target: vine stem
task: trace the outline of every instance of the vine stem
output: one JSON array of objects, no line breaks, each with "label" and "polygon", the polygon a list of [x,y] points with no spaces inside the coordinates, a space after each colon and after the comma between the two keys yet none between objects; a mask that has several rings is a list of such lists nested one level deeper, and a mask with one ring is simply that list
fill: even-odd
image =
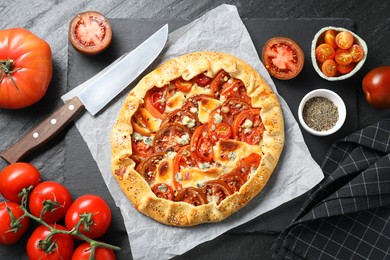
[{"label": "vine stem", "polygon": [[50,230],[51,236],[58,234],[65,234],[75,236],[80,238],[91,245],[91,250],[90,259],[94,259],[94,254],[97,247],[102,247],[110,249],[118,252],[121,248],[113,245],[98,241],[94,240],[83,234],[79,231],[79,227],[82,223],[81,218],[72,230],[60,230],[55,228],[51,226],[42,219],[42,213],[39,218],[31,214],[27,209],[27,200],[28,194],[32,187],[24,188],[21,193],[23,194],[20,208],[24,211],[24,215],[19,218],[29,217],[34,220],[43,225]]}]

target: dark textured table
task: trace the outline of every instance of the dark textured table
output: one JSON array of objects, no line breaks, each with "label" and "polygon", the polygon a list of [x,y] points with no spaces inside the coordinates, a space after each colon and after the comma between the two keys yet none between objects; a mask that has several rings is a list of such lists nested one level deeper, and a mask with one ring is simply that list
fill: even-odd
[{"label": "dark textured table", "polygon": [[[89,0],[76,2],[71,0],[55,1],[34,0],[30,1],[23,0],[0,2],[0,14],[1,29],[16,27],[27,28],[49,43],[53,53],[53,78],[47,94],[41,101],[31,107],[19,110],[0,110],[0,150],[3,150],[18,139],[62,103],[60,98],[68,89],[67,79],[68,71],[68,47],[67,30],[70,19],[79,11],[94,10],[104,13],[108,18],[130,18],[136,20],[144,19],[189,20],[197,18],[209,10],[223,3],[235,4],[242,18],[350,18],[354,23],[354,31],[367,42],[369,50],[368,58],[363,68],[346,87],[339,83],[339,87],[349,88],[356,97],[356,114],[352,115],[357,121],[353,128],[360,128],[376,121],[388,114],[390,110],[379,110],[371,108],[364,99],[360,83],[366,72],[375,67],[383,65],[390,65],[390,49],[387,45],[390,41],[390,4],[386,1],[260,1],[213,1],[209,0],[191,1],[168,0],[156,1],[133,1],[119,0],[107,1]],[[71,125],[65,132],[45,146],[42,150],[31,155],[25,160],[34,164],[42,173],[43,179],[60,181],[69,188],[74,198],[86,193],[92,192],[101,195],[109,202],[114,213],[113,222],[108,233],[103,239],[122,248],[117,254],[118,259],[131,259],[131,252],[120,212],[115,206],[113,201],[90,154],[86,153],[80,159],[78,153],[73,153],[69,146],[78,141],[79,146],[73,149],[87,149],[75,126]],[[286,224],[286,220],[277,216],[288,210],[295,210],[300,204],[300,199],[262,216],[254,222],[229,232],[212,241],[203,244],[177,258],[184,259],[270,259],[272,254],[270,248],[281,227]],[[27,236],[13,246],[0,246],[0,259],[26,259],[25,248]],[[0,161],[0,168],[6,167],[6,162]],[[290,29],[287,26],[286,31],[280,27],[281,35]],[[284,82],[282,87],[288,87],[289,82]],[[260,223],[271,223],[266,228]],[[308,62],[305,69],[312,69]],[[34,229],[30,227],[29,234]],[[100,63],[98,58],[95,62]]]}]

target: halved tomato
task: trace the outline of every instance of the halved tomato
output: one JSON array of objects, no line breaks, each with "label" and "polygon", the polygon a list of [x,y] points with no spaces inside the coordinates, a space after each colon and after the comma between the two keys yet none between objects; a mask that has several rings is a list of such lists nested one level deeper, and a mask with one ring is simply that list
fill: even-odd
[{"label": "halved tomato", "polygon": [[225,97],[226,99],[233,98],[237,98],[242,100],[248,103],[249,104],[251,104],[251,98],[248,96],[246,87],[245,86],[241,80],[237,79],[233,79],[228,81],[223,84],[222,89],[220,95]]},{"label": "halved tomato", "polygon": [[173,173],[174,175],[180,172],[182,168],[190,167],[194,167],[195,166],[195,162],[191,156],[190,145],[185,145],[187,146],[183,146],[177,153],[173,160]]},{"label": "halved tomato", "polygon": [[230,188],[224,181],[218,179],[216,180],[212,180],[208,181],[202,185],[201,189],[206,196],[208,202],[216,202],[217,205],[221,203],[226,197],[230,196],[233,192]]},{"label": "halved tomato", "polygon": [[354,37],[352,33],[348,31],[342,31],[337,34],[335,40],[337,46],[342,49],[348,49],[353,45],[354,41]]},{"label": "halved tomato", "polygon": [[252,109],[244,111],[237,115],[234,121],[232,126],[233,132],[233,138],[239,141],[242,141],[252,145],[259,144],[260,140],[262,139],[263,133],[265,130],[262,120],[260,116],[260,109]]},{"label": "halved tomato", "polygon": [[351,64],[343,65],[337,64],[336,67],[337,71],[341,73],[342,74],[346,74],[350,72],[355,68],[356,64],[357,63],[349,63]]},{"label": "halved tomato", "polygon": [[107,18],[102,14],[98,12],[94,11],[88,11],[77,14],[70,23],[69,28],[69,38],[70,42],[75,49],[81,53],[89,55],[95,55],[101,52],[107,48],[110,44],[112,40],[112,31],[111,26]]},{"label": "halved tomato", "polygon": [[325,76],[329,77],[333,77],[337,75],[337,64],[333,59],[329,59],[324,62],[321,67],[321,70]]},{"label": "halved tomato", "polygon": [[330,45],[326,43],[323,43],[316,47],[315,53],[316,57],[319,62],[325,62],[326,60],[333,59],[335,56],[335,49]]},{"label": "halved tomato", "polygon": [[364,51],[362,47],[361,46],[357,44],[353,44],[351,48],[350,47],[350,51],[352,58],[353,62],[358,62],[363,59],[364,55]]},{"label": "halved tomato", "polygon": [[177,151],[183,146],[189,144],[191,136],[191,134],[187,127],[177,123],[167,123],[162,126],[155,136],[153,142],[154,152],[160,152]]},{"label": "halved tomato", "polygon": [[207,200],[206,196],[203,193],[201,189],[193,187],[187,187],[183,189],[179,191],[179,192],[175,198],[174,201],[182,201],[191,204],[195,206],[198,206],[203,204],[207,204]]},{"label": "halved tomato", "polygon": [[341,65],[345,65],[350,64],[353,60],[353,58],[350,51],[349,50],[337,49],[335,53],[335,57],[334,59],[336,62],[337,63]]},{"label": "halved tomato", "polygon": [[304,54],[300,46],[296,42],[289,38],[285,37],[276,37],[268,40],[265,44],[262,51],[262,60],[266,68],[270,74],[274,77],[282,80],[286,80],[291,79],[297,76],[301,71],[303,67],[304,63]]},{"label": "halved tomato", "polygon": [[326,31],[324,37],[324,41],[335,49],[337,48],[337,46],[335,42],[335,40],[337,33],[335,30],[330,29]]}]

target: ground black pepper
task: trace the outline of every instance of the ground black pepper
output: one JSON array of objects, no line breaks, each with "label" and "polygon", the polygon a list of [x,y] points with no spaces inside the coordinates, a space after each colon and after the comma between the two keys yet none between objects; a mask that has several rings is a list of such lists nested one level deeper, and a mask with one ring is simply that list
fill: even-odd
[{"label": "ground black pepper", "polygon": [[317,131],[325,131],[331,129],[336,123],[338,121],[339,115],[337,106],[330,100],[324,97],[313,97],[306,102],[303,109],[303,118],[306,124],[311,128]]}]

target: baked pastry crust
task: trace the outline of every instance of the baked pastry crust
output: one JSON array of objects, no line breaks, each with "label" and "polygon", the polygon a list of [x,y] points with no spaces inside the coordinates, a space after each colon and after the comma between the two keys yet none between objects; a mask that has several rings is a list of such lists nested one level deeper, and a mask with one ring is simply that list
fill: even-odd
[{"label": "baked pastry crust", "polygon": [[[116,122],[112,129],[110,138],[112,150],[112,173],[124,193],[137,210],[161,223],[176,226],[192,226],[209,222],[217,222],[226,218],[243,207],[263,189],[275,168],[277,164],[284,145],[284,122],[281,108],[276,95],[262,77],[250,66],[239,58],[226,53],[203,51],[188,54],[169,60],[143,78],[138,83],[125,99]],[[202,73],[212,78],[221,70],[227,71],[231,77],[241,80],[245,86],[253,108],[260,108],[260,116],[265,128],[261,143],[261,160],[259,166],[240,189],[224,199],[220,203],[212,202],[196,206],[182,201],[174,201],[157,197],[145,179],[136,170],[136,163],[133,159],[131,136],[134,130],[131,121],[134,114],[143,102],[147,91],[155,87],[161,88],[176,79],[181,77],[185,80],[189,80]]]}]

